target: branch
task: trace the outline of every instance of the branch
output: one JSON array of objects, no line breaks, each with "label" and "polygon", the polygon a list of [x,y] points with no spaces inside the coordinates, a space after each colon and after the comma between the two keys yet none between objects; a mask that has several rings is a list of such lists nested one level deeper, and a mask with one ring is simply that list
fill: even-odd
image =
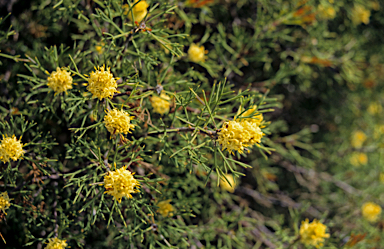
[{"label": "branch", "polygon": [[146,136],[153,135],[157,135],[162,134],[166,132],[167,133],[187,132],[192,131],[190,132],[197,130],[195,129],[199,130],[197,131],[203,133],[211,137],[216,137],[217,135],[218,130],[216,131],[204,130],[195,128],[196,127],[182,127],[178,128],[174,128],[168,129],[161,131],[146,133],[145,137]]}]

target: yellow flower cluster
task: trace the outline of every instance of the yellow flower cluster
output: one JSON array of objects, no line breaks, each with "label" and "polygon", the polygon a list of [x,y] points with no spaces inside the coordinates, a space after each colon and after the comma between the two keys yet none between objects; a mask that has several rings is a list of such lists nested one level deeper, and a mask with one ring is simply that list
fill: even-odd
[{"label": "yellow flower cluster", "polygon": [[140,191],[136,188],[140,188],[140,183],[134,178],[134,174],[122,167],[123,168],[118,169],[114,171],[109,171],[104,178],[104,186],[106,190],[105,193],[114,196],[119,203],[123,197],[132,198],[132,194]]},{"label": "yellow flower cluster", "polygon": [[372,115],[380,114],[382,111],[382,106],[381,104],[377,102],[372,102],[374,103],[371,103],[368,107],[367,111]]},{"label": "yellow flower cluster", "polygon": [[166,200],[158,203],[157,206],[160,208],[156,211],[159,213],[164,217],[169,217],[173,216],[174,209],[172,205],[170,204],[171,200]]},{"label": "yellow flower cluster", "polygon": [[107,97],[112,98],[114,94],[118,92],[117,89],[116,91],[117,85],[116,80],[118,80],[118,78],[114,78],[112,73],[110,71],[110,67],[105,70],[105,66],[102,67],[98,67],[95,71],[91,73],[88,79],[88,85],[87,90],[91,92],[95,98],[99,98],[99,100],[100,100]]},{"label": "yellow flower cluster", "polygon": [[147,14],[147,9],[149,6],[149,4],[145,1],[143,0],[139,2],[139,0],[135,0],[134,5],[134,6],[132,9],[132,14],[131,13],[129,10],[129,5],[127,4],[123,5],[123,9],[125,9],[124,14],[127,15],[130,20],[132,20],[132,15],[133,14],[134,21],[140,22],[144,19]]},{"label": "yellow flower cluster", "polygon": [[367,154],[359,152],[361,153],[356,153],[352,154],[350,158],[350,162],[353,166],[357,167],[362,165],[366,165],[368,161],[368,159]]},{"label": "yellow flower cluster", "polygon": [[165,94],[166,93],[161,93],[161,95],[159,96],[153,96],[151,99],[151,104],[154,110],[154,112],[158,113],[162,115],[168,112],[169,112],[170,106],[170,101],[169,103],[170,97]]},{"label": "yellow flower cluster", "polygon": [[[220,178],[220,184],[221,188],[222,188],[227,191],[233,193],[235,191],[236,185],[233,177],[232,174],[227,174],[224,176],[228,179],[226,181],[224,178]],[[228,182],[229,180],[229,184]]]},{"label": "yellow flower cluster", "polygon": [[362,214],[364,218],[371,222],[373,222],[377,221],[382,210],[380,206],[372,202],[366,202],[368,203],[364,203],[362,207]]},{"label": "yellow flower cluster", "polygon": [[316,247],[317,248],[321,247],[325,238],[329,238],[331,236],[330,235],[326,233],[327,226],[315,219],[310,224],[308,219],[306,219],[306,220],[302,222],[299,233],[300,233],[300,242],[308,246],[311,245]]},{"label": "yellow flower cluster", "polygon": [[58,67],[57,66],[56,70],[51,73],[47,80],[47,83],[48,87],[52,89],[55,93],[56,94],[58,94],[62,92],[66,92],[68,90],[72,89],[72,86],[73,80],[69,72],[65,71],[65,70]]},{"label": "yellow flower cluster", "polygon": [[66,240],[61,240],[57,238],[50,238],[48,243],[45,249],[63,249],[68,246],[67,245]]},{"label": "yellow flower cluster", "polygon": [[364,142],[365,142],[367,138],[365,134],[365,133],[360,130],[356,131],[352,134],[352,136],[351,143],[352,147],[356,148],[360,148],[362,147]]},{"label": "yellow flower cluster", "polygon": [[196,63],[200,62],[204,62],[205,60],[205,55],[207,52],[204,47],[205,46],[199,46],[195,44],[191,44],[191,45],[188,50],[188,57],[191,61]]},{"label": "yellow flower cluster", "polygon": [[0,195],[0,210],[1,210],[6,214],[5,210],[9,208],[10,206],[10,200],[7,192],[2,192]]},{"label": "yellow flower cluster", "polygon": [[370,10],[365,9],[363,6],[359,5],[355,5],[352,11],[352,21],[355,25],[359,25],[360,23],[369,24],[370,14],[371,16]]},{"label": "yellow flower cluster", "polygon": [[330,6],[319,5],[318,9],[320,17],[324,19],[334,19],[336,15],[336,11],[335,11],[334,7]]},{"label": "yellow flower cluster", "polygon": [[24,153],[23,148],[22,150],[23,144],[13,135],[12,137],[8,137],[3,135],[3,139],[0,145],[0,160],[1,160],[5,163],[9,162],[12,158],[13,161],[17,161],[20,157],[22,157]]},{"label": "yellow flower cluster", "polygon": [[227,149],[231,153],[233,154],[233,151],[237,151],[242,154],[246,147],[250,147],[261,142],[261,138],[265,135],[261,130],[260,126],[263,120],[263,116],[255,111],[257,106],[253,106],[252,108],[243,113],[240,117],[248,117],[241,119],[239,117],[232,121],[225,122],[222,127],[218,133],[218,138],[217,140],[222,147],[223,150]]},{"label": "yellow flower cluster", "polygon": [[129,114],[123,110],[113,109],[108,111],[104,118],[104,122],[105,126],[109,132],[113,135],[121,133],[125,134],[130,133],[131,133],[130,129],[134,129],[135,125],[130,123],[130,122],[133,117],[132,118]]}]

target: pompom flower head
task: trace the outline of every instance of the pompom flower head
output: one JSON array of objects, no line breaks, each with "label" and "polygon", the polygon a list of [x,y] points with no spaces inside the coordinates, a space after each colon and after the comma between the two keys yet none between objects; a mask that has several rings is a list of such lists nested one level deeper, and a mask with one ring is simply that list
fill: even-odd
[{"label": "pompom flower head", "polygon": [[46,247],[44,248],[47,249],[63,249],[67,247],[67,245],[66,240],[61,240],[57,238],[50,238],[48,243]]},{"label": "pompom flower head", "polygon": [[123,197],[129,198],[127,199],[132,198],[132,193],[136,193],[139,192],[140,185],[138,181],[134,178],[134,174],[122,167],[114,171],[109,171],[104,178],[104,186],[106,190],[105,193],[113,196],[120,203]]},{"label": "pompom flower head", "polygon": [[364,132],[360,130],[357,130],[359,131],[355,131],[352,135],[351,142],[352,147],[356,148],[360,148],[362,147],[364,142],[365,142],[367,138]]},{"label": "pompom flower head", "polygon": [[23,144],[13,135],[12,137],[8,137],[3,135],[3,139],[0,145],[0,160],[1,160],[5,163],[9,162],[11,160],[16,161],[24,155],[24,153],[23,148],[22,150]]},{"label": "pompom flower head", "polygon": [[244,121],[239,122],[237,121],[229,121],[224,123],[222,127],[218,133],[218,137],[217,142],[222,146],[222,150],[226,149],[233,154],[233,151],[237,151],[242,154],[246,147],[250,147],[261,142],[261,138],[262,138],[264,134],[256,123],[252,122]]},{"label": "pompom flower head", "polygon": [[368,158],[366,154],[361,152],[357,153],[354,153],[350,158],[350,162],[353,166],[358,167],[362,165],[366,165],[368,162]]},{"label": "pompom flower head", "polygon": [[164,93],[160,93],[162,94],[159,96],[153,96],[151,99],[151,104],[154,110],[154,112],[158,113],[162,115],[168,112],[169,112],[170,106],[170,101],[169,103],[170,97]]},{"label": "pompom flower head", "polygon": [[117,88],[117,84],[116,80],[118,80],[118,78],[114,78],[112,73],[110,72],[110,68],[105,69],[105,66],[101,67],[98,67],[95,71],[91,73],[88,79],[88,83],[87,90],[92,93],[93,97],[101,100],[104,98],[108,98],[106,97],[112,98],[114,94],[118,92],[116,89]]},{"label": "pompom flower head", "polygon": [[362,214],[364,218],[371,222],[375,222],[377,221],[382,210],[380,206],[372,202],[366,202],[368,203],[364,203],[362,207]]},{"label": "pompom flower head", "polygon": [[56,70],[51,73],[47,80],[47,84],[49,88],[50,88],[57,94],[64,92],[73,88],[72,87],[73,80],[69,72],[65,71],[65,70],[58,67],[57,66]]},{"label": "pompom flower head", "polygon": [[[263,120],[263,115],[260,113],[256,111],[257,107],[255,104],[254,106],[253,106],[243,113],[241,112],[243,112],[241,106],[239,109],[237,115],[241,115],[237,118],[237,121],[246,121],[254,123],[258,126],[260,127],[261,124]],[[240,117],[242,118],[239,118]]]},{"label": "pompom flower head", "polygon": [[236,185],[233,177],[232,174],[227,174],[225,175],[226,179],[222,178],[220,178],[220,187],[225,190],[232,193],[235,191]]},{"label": "pompom flower head", "polygon": [[156,211],[159,213],[164,217],[169,217],[173,216],[174,209],[172,205],[170,204],[171,200],[166,200],[158,203],[157,206],[160,208]]},{"label": "pompom flower head", "polygon": [[108,111],[104,118],[104,122],[105,126],[109,132],[113,135],[121,133],[126,134],[131,132],[130,130],[134,129],[135,125],[130,123],[133,117],[132,117],[126,112],[125,111],[116,109],[113,109]]},{"label": "pompom flower head", "polygon": [[10,200],[7,192],[2,192],[0,195],[0,210],[1,210],[6,214],[5,210],[9,208],[10,206]]},{"label": "pompom flower head", "polygon": [[199,46],[195,44],[191,44],[191,45],[188,50],[188,57],[191,61],[196,63],[200,62],[204,62],[205,60],[205,55],[207,52],[204,47],[205,46]]},{"label": "pompom flower head", "polygon": [[132,19],[132,14],[133,14],[134,21],[139,22],[140,22],[144,19],[147,14],[147,9],[149,6],[149,4],[145,1],[143,0],[139,2],[139,0],[135,0],[134,5],[132,9],[132,13],[129,10],[129,5],[127,4],[124,5],[123,8],[126,9],[124,13],[124,14],[129,16],[128,17],[131,21]]},{"label": "pompom flower head", "polygon": [[359,25],[360,23],[369,24],[370,15],[371,15],[370,11],[364,8],[363,6],[359,5],[355,5],[352,11],[352,21],[355,25]]},{"label": "pompom flower head", "polygon": [[300,233],[300,242],[308,246],[311,245],[316,247],[317,248],[321,247],[325,238],[329,238],[331,236],[330,235],[326,233],[327,226],[323,224],[317,220],[315,219],[310,224],[307,218],[306,220],[302,222],[299,233]]}]

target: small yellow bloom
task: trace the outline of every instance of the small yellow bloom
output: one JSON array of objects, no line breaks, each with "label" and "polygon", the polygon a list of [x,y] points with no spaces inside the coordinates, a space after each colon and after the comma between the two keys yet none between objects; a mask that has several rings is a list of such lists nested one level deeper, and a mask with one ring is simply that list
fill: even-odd
[{"label": "small yellow bloom", "polygon": [[57,66],[56,70],[51,73],[47,80],[47,83],[48,87],[52,89],[55,93],[56,94],[58,94],[62,92],[66,92],[68,90],[72,89],[72,86],[73,80],[69,72],[65,71],[65,70],[58,67]]},{"label": "small yellow bloom", "polygon": [[356,131],[352,134],[352,136],[351,143],[352,147],[356,148],[360,148],[362,147],[364,142],[365,142],[367,138],[364,132],[360,130]]},{"label": "small yellow bloom", "polygon": [[[240,117],[248,117],[246,118],[240,118],[242,119],[237,118],[236,121],[246,121],[254,123],[258,126],[260,127],[260,126],[263,121],[263,115],[260,113],[256,111],[257,106],[255,105],[249,109],[239,116]],[[242,112],[242,108],[240,107],[237,114],[238,115]],[[261,128],[263,128],[262,126]]]},{"label": "small yellow bloom", "polygon": [[153,96],[150,101],[151,101],[151,104],[154,110],[154,112],[158,113],[162,115],[168,112],[169,112],[170,106],[170,101],[169,103],[170,97],[164,93],[163,94],[162,92],[160,96]]},{"label": "small yellow bloom", "polygon": [[100,100],[107,97],[112,98],[114,94],[118,92],[116,89],[117,87],[117,81],[116,83],[117,78],[114,78],[112,73],[110,72],[110,68],[107,68],[107,70],[105,70],[105,66],[101,67],[98,67],[95,71],[91,73],[88,79],[88,83],[87,90],[92,93],[93,97],[95,98],[99,98],[99,101]]},{"label": "small yellow bloom", "polygon": [[311,245],[316,247],[317,248],[323,246],[323,242],[325,238],[329,238],[331,236],[330,235],[326,233],[327,226],[315,219],[310,224],[308,219],[306,219],[306,220],[302,222],[299,233],[300,233],[300,242],[308,246]]},{"label": "small yellow bloom", "polygon": [[318,10],[321,18],[326,19],[334,19],[336,15],[336,13],[335,9],[331,6],[327,6],[319,5]]},{"label": "small yellow bloom", "polygon": [[123,110],[113,109],[108,111],[104,118],[104,122],[105,126],[109,132],[113,135],[121,133],[126,134],[131,132],[130,130],[134,129],[135,125],[130,123],[130,122],[133,117],[132,118],[129,114]]},{"label": "small yellow bloom", "polygon": [[382,211],[380,206],[372,202],[367,202],[363,204],[362,209],[362,214],[364,218],[371,222],[373,222],[377,221],[381,212]]},{"label": "small yellow bloom", "polygon": [[368,162],[368,158],[366,154],[361,152],[362,153],[356,153],[352,154],[350,158],[350,162],[353,166],[358,167],[362,165],[366,165]]},{"label": "small yellow bloom", "polygon": [[237,151],[242,154],[246,147],[250,147],[261,142],[261,138],[265,135],[257,124],[253,122],[243,121],[240,122],[236,121],[229,121],[224,123],[222,127],[218,133],[218,137],[217,142],[222,146],[222,150],[226,149],[233,154],[233,151]]},{"label": "small yellow bloom", "polygon": [[382,112],[382,106],[381,104],[377,102],[372,102],[374,103],[371,103],[368,107],[367,111],[372,115],[379,114]]},{"label": "small yellow bloom", "polygon": [[0,195],[0,210],[2,210],[6,216],[7,213],[4,211],[10,207],[10,200],[7,192],[2,192]]},{"label": "small yellow bloom", "polygon": [[95,47],[95,48],[98,53],[99,54],[103,54],[104,50],[105,43],[103,42],[99,42]]},{"label": "small yellow bloom", "polygon": [[365,9],[363,6],[359,5],[355,5],[352,11],[352,21],[355,25],[359,25],[360,23],[369,24],[370,14],[371,14],[369,10]]},{"label": "small yellow bloom", "polygon": [[[235,191],[236,185],[233,177],[232,174],[227,174],[224,176],[228,179],[227,180],[222,177],[221,179],[220,177],[220,184],[221,188],[229,192],[233,193]],[[228,182],[229,180],[229,184]]]},{"label": "small yellow bloom", "polygon": [[23,144],[13,135],[12,137],[8,137],[3,135],[3,139],[0,145],[0,158],[4,163],[8,162],[12,159],[14,161],[16,161],[24,155],[24,153],[23,148],[22,150]]},{"label": "small yellow bloom", "polygon": [[45,249],[63,249],[68,246],[67,245],[66,240],[61,240],[56,237],[57,238],[50,238],[48,243]]},{"label": "small yellow bloom", "polygon": [[[140,22],[144,19],[147,14],[147,9],[149,6],[149,4],[145,1],[143,0],[139,2],[139,0],[135,0],[134,4],[134,6],[132,9],[134,21],[139,22]],[[124,14],[127,15],[130,20],[132,20],[132,15],[130,11],[129,10],[129,6],[128,4],[124,4],[126,5],[123,5],[123,9],[125,9]],[[131,5],[132,7],[133,5],[133,4]]]},{"label": "small yellow bloom", "polygon": [[136,188],[140,188],[140,183],[134,178],[134,174],[122,167],[122,168],[118,169],[114,171],[109,171],[104,178],[104,186],[106,190],[105,193],[114,196],[116,200],[120,203],[123,197],[129,198],[127,199],[132,198],[132,193],[136,193],[140,191]]},{"label": "small yellow bloom", "polygon": [[373,137],[376,139],[380,138],[384,133],[384,125],[375,125],[374,130]]},{"label": "small yellow bloom", "polygon": [[384,184],[384,172],[380,173],[379,179],[382,184]]},{"label": "small yellow bloom", "polygon": [[164,217],[169,217],[173,216],[174,209],[172,205],[170,204],[171,200],[166,200],[158,203],[157,206],[160,208],[156,211],[159,213]]},{"label": "small yellow bloom", "polygon": [[191,45],[188,50],[188,57],[191,61],[196,63],[200,62],[204,62],[205,60],[205,55],[207,52],[204,47],[205,46],[199,46],[195,44],[191,44]]}]

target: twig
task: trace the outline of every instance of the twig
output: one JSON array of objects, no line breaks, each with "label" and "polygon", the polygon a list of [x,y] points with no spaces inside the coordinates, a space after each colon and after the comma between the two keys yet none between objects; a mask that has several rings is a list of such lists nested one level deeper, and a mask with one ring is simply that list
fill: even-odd
[{"label": "twig", "polygon": [[[168,129],[161,131],[147,133],[145,136],[153,135],[157,135],[162,134],[166,132],[167,133],[187,132],[191,131],[191,132],[196,130],[196,128],[194,127],[181,127],[179,128],[174,128]],[[197,129],[198,131],[207,135],[211,137],[216,137],[218,131],[214,131]]]}]

